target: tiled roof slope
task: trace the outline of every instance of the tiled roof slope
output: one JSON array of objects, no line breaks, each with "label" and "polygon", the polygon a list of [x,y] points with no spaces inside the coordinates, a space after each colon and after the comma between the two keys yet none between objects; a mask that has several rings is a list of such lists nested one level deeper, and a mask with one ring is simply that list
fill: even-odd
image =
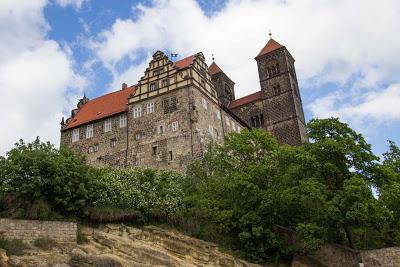
[{"label": "tiled roof slope", "polygon": [[218,65],[214,62],[213,62],[208,69],[208,71],[210,75],[214,75],[214,74],[222,72],[222,71]]},{"label": "tiled roof slope", "polygon": [[261,56],[271,52],[284,46],[282,46],[282,45],[277,42],[273,39],[271,38],[265,46],[260,52],[257,56],[256,58],[260,57]]},{"label": "tiled roof slope", "polygon": [[244,97],[231,101],[228,107],[230,109],[234,109],[243,105],[246,104],[256,101],[260,99],[261,99],[262,95],[261,96],[261,91],[259,91],[257,92]]},{"label": "tiled roof slope", "polygon": [[188,67],[192,64],[195,57],[195,53],[194,55],[189,56],[178,61],[174,62],[174,65],[179,69],[187,68]]},{"label": "tiled roof slope", "polygon": [[110,93],[91,100],[90,100],[81,107],[77,113],[66,125],[64,129],[70,129],[82,125],[86,123],[111,116],[122,112],[126,110],[127,106],[128,100],[129,95],[134,93],[136,89],[134,85],[125,89]]}]

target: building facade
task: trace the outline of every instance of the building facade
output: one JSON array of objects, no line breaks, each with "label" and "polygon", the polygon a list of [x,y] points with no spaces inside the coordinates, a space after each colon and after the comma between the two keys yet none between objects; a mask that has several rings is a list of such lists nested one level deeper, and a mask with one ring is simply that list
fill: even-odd
[{"label": "building facade", "polygon": [[273,133],[282,144],[298,145],[306,141],[303,112],[294,67],[294,61],[285,47],[281,46],[271,39],[256,58],[260,77],[261,91],[243,98],[235,100],[234,83],[214,61],[209,68],[201,52],[175,62],[170,61],[164,53],[157,51],[154,55],[143,75],[135,86],[123,84],[121,90],[90,100],[85,97],[80,100],[76,109],[72,110],[71,117],[61,123],[61,146],[67,146],[86,155],[90,164],[100,166],[105,165],[129,167],[140,166],[162,169],[183,170],[194,159],[201,158],[210,142],[222,143],[227,133],[253,127],[262,128]]}]

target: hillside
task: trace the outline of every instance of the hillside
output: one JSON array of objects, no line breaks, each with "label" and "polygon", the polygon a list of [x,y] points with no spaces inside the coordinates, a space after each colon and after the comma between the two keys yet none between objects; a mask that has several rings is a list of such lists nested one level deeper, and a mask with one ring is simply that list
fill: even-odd
[{"label": "hillside", "polygon": [[82,229],[83,233],[88,237],[88,243],[79,245],[62,246],[58,245],[49,250],[43,250],[33,247],[31,249],[25,250],[25,254],[21,256],[9,256],[7,266],[33,266],[37,267],[46,266],[55,266],[59,267],[76,266],[112,266],[116,267],[123,266],[183,266],[187,267],[194,266],[261,266],[243,261],[225,253],[221,252],[215,244],[189,237],[177,232],[166,230],[153,226],[147,226],[140,229],[121,225],[106,225],[99,228],[91,228],[87,227]]}]

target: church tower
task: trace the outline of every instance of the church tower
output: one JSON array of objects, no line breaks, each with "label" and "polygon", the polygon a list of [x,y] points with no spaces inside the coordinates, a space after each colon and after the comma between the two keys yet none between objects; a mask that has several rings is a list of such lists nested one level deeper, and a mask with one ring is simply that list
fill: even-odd
[{"label": "church tower", "polygon": [[264,121],[264,126],[268,132],[272,132],[279,142],[291,145],[299,145],[307,140],[304,115],[302,105],[294,64],[295,60],[286,48],[271,38],[255,59],[256,59],[258,68],[263,106],[265,112]]},{"label": "church tower", "polygon": [[235,100],[234,85],[235,84],[221,69],[215,62],[213,62],[208,69],[209,74],[211,75],[211,79],[213,83],[214,87],[217,92],[218,98],[221,103],[226,107],[228,107],[229,103],[234,100]]}]

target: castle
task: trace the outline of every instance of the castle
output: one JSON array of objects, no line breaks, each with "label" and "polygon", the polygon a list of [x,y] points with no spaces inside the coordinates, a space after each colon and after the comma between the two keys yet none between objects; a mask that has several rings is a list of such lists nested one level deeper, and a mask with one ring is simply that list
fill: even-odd
[{"label": "castle", "polygon": [[209,68],[201,52],[175,62],[171,61],[163,52],[157,51],[150,62],[148,67],[136,85],[130,86],[123,84],[120,90],[90,100],[85,96],[80,99],[76,109],[72,110],[71,117],[61,123],[61,146],[67,146],[86,155],[90,164],[95,165],[128,166],[143,166],[161,169],[184,170],[191,161],[202,156],[210,142],[222,143],[227,132],[239,131],[243,128],[262,128],[272,133],[279,142],[296,146],[306,141],[305,122],[293,58],[287,49],[271,38],[255,59],[257,63],[261,90],[257,92],[239,99],[235,99],[234,83],[214,61]]}]

